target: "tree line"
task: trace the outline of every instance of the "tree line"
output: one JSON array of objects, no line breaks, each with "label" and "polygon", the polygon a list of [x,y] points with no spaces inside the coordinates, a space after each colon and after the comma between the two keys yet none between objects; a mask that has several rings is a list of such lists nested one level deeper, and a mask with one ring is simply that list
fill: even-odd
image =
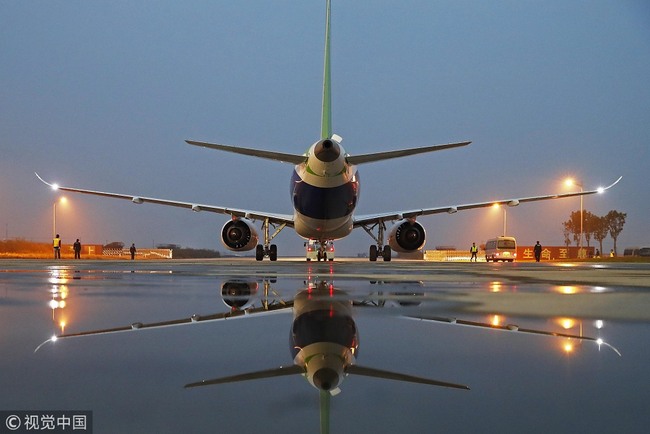
[{"label": "tree line", "polygon": [[[622,231],[628,214],[614,210],[609,211],[605,216],[599,216],[583,209],[582,216],[582,233],[585,238],[586,246],[589,248],[592,238],[599,242],[600,252],[603,252],[602,244],[604,239],[609,235],[612,239],[614,243],[614,252],[617,253],[617,239]],[[569,220],[563,222],[563,227],[564,241],[567,248],[571,243],[571,238],[579,247],[579,242],[581,230],[581,212],[580,210],[571,212]]]}]

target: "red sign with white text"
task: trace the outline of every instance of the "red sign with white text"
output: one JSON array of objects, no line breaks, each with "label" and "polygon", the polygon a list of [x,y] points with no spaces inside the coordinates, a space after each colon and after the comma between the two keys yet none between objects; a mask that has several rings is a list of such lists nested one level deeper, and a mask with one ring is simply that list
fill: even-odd
[{"label": "red sign with white text", "polygon": [[[541,261],[569,259],[575,259],[579,257],[579,248],[575,246],[565,247],[567,246],[542,246]],[[517,246],[517,261],[535,261],[534,250],[534,246]],[[585,256],[588,258],[594,257],[595,251],[595,247],[584,247],[582,248],[585,252]]]}]

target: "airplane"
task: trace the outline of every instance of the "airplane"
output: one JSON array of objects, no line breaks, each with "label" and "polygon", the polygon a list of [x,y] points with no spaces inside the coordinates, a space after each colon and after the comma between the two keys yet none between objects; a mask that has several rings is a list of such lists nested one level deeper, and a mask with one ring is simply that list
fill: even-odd
[{"label": "airplane", "polygon": [[[285,313],[293,313],[290,331],[289,348],[293,363],[263,370],[197,381],[186,384],[184,388],[189,389],[222,384],[298,375],[303,376],[311,386],[319,390],[320,412],[320,432],[325,434],[330,432],[330,399],[341,392],[340,387],[347,376],[352,375],[464,390],[471,390],[467,385],[365,366],[357,364],[359,349],[359,332],[354,319],[354,313],[392,309],[393,315],[406,319],[504,331],[510,333],[554,337],[608,346],[620,356],[618,350],[601,339],[588,336],[525,328],[512,324],[502,325],[465,320],[451,316],[431,314],[439,311],[462,310],[463,306],[457,303],[447,304],[445,295],[420,292],[419,287],[415,293],[404,292],[400,285],[387,285],[386,288],[395,289],[401,292],[354,294],[335,287],[332,281],[307,279],[304,286],[291,300],[284,300],[272,288],[269,278],[262,278],[263,292],[258,295],[259,283],[249,278],[230,278],[221,285],[221,299],[228,308],[227,312],[203,315],[196,314],[184,318],[148,323],[136,322],[125,326],[55,335],[38,346],[35,352],[48,343],[75,338],[136,331]],[[425,303],[429,308],[418,311],[411,308]]]},{"label": "airplane", "polygon": [[[417,251],[424,246],[426,239],[425,228],[415,219],[422,216],[488,207],[495,204],[513,206],[528,202],[588,195],[604,192],[620,181],[621,177],[608,187],[575,192],[465,204],[392,211],[365,215],[355,215],[360,189],[358,165],[419,154],[467,146],[468,141],[356,155],[350,154],[341,145],[342,137],[333,133],[331,109],[330,32],[331,0],[326,0],[325,46],[320,139],[312,144],[304,154],[292,154],[192,140],[185,140],[190,145],[294,164],[290,193],[294,214],[283,214],[147,197],[139,195],[123,194],[60,186],[46,181],[36,174],[40,180],[54,189],[128,200],[136,204],[150,203],[229,215],[231,219],[221,228],[221,241],[226,248],[235,252],[255,250],[256,260],[261,261],[266,257],[275,262],[278,256],[277,245],[271,242],[284,228],[291,226],[300,237],[318,244],[318,259],[327,259],[327,252],[334,241],[345,237],[355,228],[363,228],[376,242],[369,247],[369,261],[391,261],[392,251],[404,253]],[[261,220],[262,243],[254,224]]]}]

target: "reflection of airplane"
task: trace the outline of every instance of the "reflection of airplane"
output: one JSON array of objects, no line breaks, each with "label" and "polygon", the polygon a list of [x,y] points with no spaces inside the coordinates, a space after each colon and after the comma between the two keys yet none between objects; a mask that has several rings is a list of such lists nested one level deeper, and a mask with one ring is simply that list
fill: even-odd
[{"label": "reflection of airplane", "polygon": [[[511,206],[526,202],[593,194],[612,187],[615,183],[604,189],[466,204],[386,212],[369,215],[354,215],[360,192],[359,176],[356,165],[469,145],[470,141],[357,155],[348,154],[341,145],[342,138],[333,133],[331,119],[330,64],[330,0],[327,0],[323,90],[322,103],[321,136],[304,154],[291,154],[189,140],[187,144],[295,164],[290,187],[291,200],[294,210],[292,215],[145,197],[139,195],[121,194],[58,186],[45,182],[51,186],[62,190],[130,200],[135,204],[149,203],[186,208],[195,211],[206,211],[230,215],[231,219],[222,227],[221,236],[223,244],[229,249],[235,251],[248,251],[256,248],[256,259],[261,260],[267,255],[272,261],[277,259],[277,246],[270,241],[285,227],[292,227],[298,235],[319,244],[319,257],[326,258],[325,250],[332,240],[343,238],[355,228],[361,227],[377,242],[369,248],[369,259],[374,262],[379,257],[386,261],[391,260],[391,251],[410,252],[420,249],[425,244],[425,229],[415,220],[418,216],[446,213],[491,206],[496,203]],[[259,244],[255,221],[262,221],[263,242]],[[276,230],[270,234],[271,225]],[[385,223],[393,224],[389,229]]]},{"label": "reflection of airplane", "polygon": [[[293,359],[292,365],[189,383],[184,387],[191,388],[259,379],[296,375],[302,375],[320,393],[321,432],[329,433],[329,419],[330,397],[340,392],[339,387],[347,375],[355,375],[468,390],[467,386],[390,371],[356,365],[359,347],[358,331],[352,312],[358,309],[365,311],[389,310],[406,318],[521,333],[552,336],[582,341],[603,342],[590,337],[524,328],[509,324],[504,326],[439,316],[417,314],[411,307],[418,300],[431,302],[432,298],[423,293],[401,293],[371,294],[367,297],[351,297],[348,293],[335,289],[331,283],[323,281],[309,284],[291,300],[282,300],[274,293],[268,280],[263,281],[263,292],[258,292],[260,286],[257,282],[244,279],[226,281],[222,286],[221,293],[224,303],[230,308],[228,312],[208,315],[196,315],[186,318],[150,323],[136,322],[128,326],[75,333],[61,334],[45,342],[53,342],[61,339],[174,326],[202,322],[218,321],[269,314],[294,312],[290,335],[290,349]],[[384,304],[376,301],[389,301],[397,303]],[[401,310],[404,306],[400,301],[405,301],[408,307]]]}]

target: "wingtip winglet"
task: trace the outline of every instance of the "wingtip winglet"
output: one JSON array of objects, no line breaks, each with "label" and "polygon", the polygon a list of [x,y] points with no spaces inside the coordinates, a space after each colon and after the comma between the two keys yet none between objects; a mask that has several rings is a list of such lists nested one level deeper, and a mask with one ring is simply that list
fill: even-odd
[{"label": "wingtip winglet", "polygon": [[623,176],[619,176],[619,177],[616,181],[606,188],[607,189],[608,189],[614,186],[621,181],[621,180]]},{"label": "wingtip winglet", "polygon": [[35,175],[41,182],[55,190],[57,190],[59,187],[55,184],[50,183],[46,181],[36,172],[34,172]]}]

